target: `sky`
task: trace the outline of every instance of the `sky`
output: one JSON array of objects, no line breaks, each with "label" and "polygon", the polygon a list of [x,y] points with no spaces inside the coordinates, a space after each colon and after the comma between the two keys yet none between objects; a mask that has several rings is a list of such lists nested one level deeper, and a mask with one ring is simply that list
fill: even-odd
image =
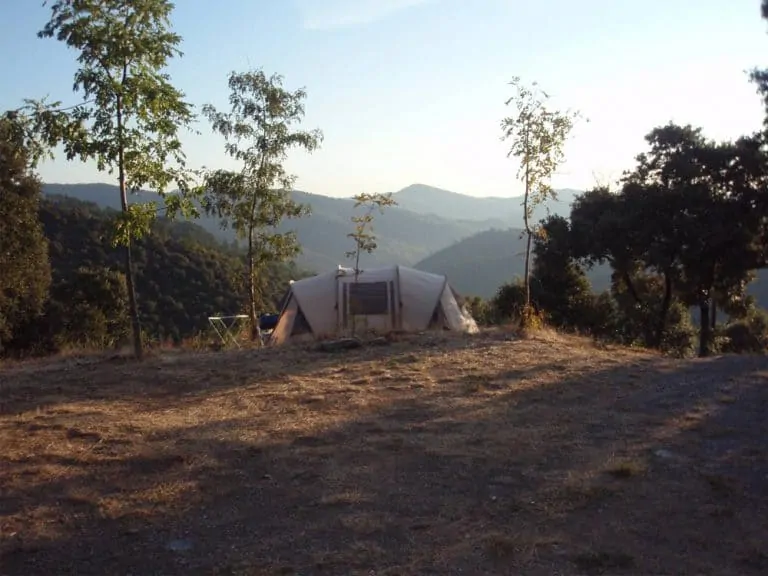
[{"label": "sky", "polygon": [[[390,192],[418,182],[476,196],[513,196],[522,193],[515,160],[506,158],[508,144],[501,141],[500,120],[508,113],[504,101],[513,94],[509,81],[519,75],[525,83],[538,82],[559,109],[578,109],[589,120],[576,126],[565,149],[567,159],[552,180],[556,188],[582,188],[615,181],[645,147],[644,137],[652,128],[670,121],[700,125],[709,138],[734,138],[759,128],[763,117],[761,102],[746,74],[756,66],[768,66],[768,25],[760,18],[760,0],[579,0],[305,0],[176,0],[173,29],[183,36],[183,56],[168,67],[173,81],[195,105],[228,106],[227,74],[255,68],[283,75],[286,88],[307,88],[305,127],[323,130],[323,146],[313,153],[291,153],[286,166],[297,178],[297,189],[332,196],[349,196],[361,192]],[[77,54],[55,40],[35,37],[51,13],[41,0],[0,0],[4,5],[0,28],[0,50],[7,57],[0,60],[0,109],[15,108],[26,98],[47,97],[73,105],[80,97],[71,91]],[[196,127],[202,134],[185,136],[184,147],[191,167],[235,168],[203,118]],[[115,182],[115,176],[97,171],[95,165],[57,159],[38,168],[44,182]]]}]

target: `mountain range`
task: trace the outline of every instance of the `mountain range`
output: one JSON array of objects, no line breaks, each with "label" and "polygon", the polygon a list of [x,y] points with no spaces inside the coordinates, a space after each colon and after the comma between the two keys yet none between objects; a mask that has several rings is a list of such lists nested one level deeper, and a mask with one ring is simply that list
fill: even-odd
[{"label": "mountain range", "polygon": [[[362,254],[361,267],[372,267],[399,264],[446,275],[453,286],[463,294],[491,298],[500,285],[524,273],[524,242],[521,236],[523,218],[521,197],[474,197],[420,184],[414,184],[391,194],[397,205],[386,209],[383,214],[376,214],[373,226],[378,246],[372,254]],[[281,226],[282,231],[295,230],[303,251],[295,263],[303,270],[319,272],[350,263],[344,254],[355,246],[347,235],[353,228],[350,218],[355,214],[353,198],[337,198],[295,190],[292,198],[311,207],[311,216],[284,222]],[[118,187],[107,184],[51,184],[43,185],[44,194],[67,196],[109,208],[120,209]],[[580,192],[572,189],[557,190],[557,199],[536,208],[534,222],[551,213],[569,217],[571,203]],[[195,222],[222,242],[229,244],[237,241],[232,229],[222,229],[217,218],[203,214]],[[603,290],[610,286],[610,269],[605,265],[587,271],[594,289]],[[749,292],[763,292],[768,282],[767,272],[762,270]],[[158,200],[157,195],[149,191],[130,195],[130,202]]]},{"label": "mountain range", "polygon": [[[398,264],[419,267],[424,261],[424,269],[444,273],[431,264],[432,257],[481,233],[506,230],[509,235],[516,237],[520,234],[509,230],[522,224],[521,198],[477,198],[415,183],[391,195],[398,205],[385,209],[384,214],[376,214],[373,226],[378,245],[374,253],[362,255],[362,266],[369,267]],[[296,263],[303,269],[318,272],[350,263],[344,254],[355,246],[347,235],[353,228],[350,218],[355,214],[353,198],[336,198],[294,190],[292,194],[295,201],[311,206],[311,216],[300,219],[285,221],[281,226],[282,231],[295,230],[303,250]],[[43,186],[44,194],[64,196],[95,203],[102,207],[120,209],[118,187],[108,184],[60,184],[50,183]],[[493,280],[482,278],[477,286],[461,280],[475,276],[461,273],[453,263],[458,290],[483,296],[491,296],[497,287],[498,268],[494,266]],[[234,230],[222,228],[217,218],[203,214],[195,222],[224,243],[236,241]],[[500,268],[511,275],[522,273],[521,260],[511,252],[506,242],[492,251],[502,263],[507,253],[508,266]],[[576,192],[568,189],[550,209],[555,213],[568,214],[570,203]],[[150,192],[138,192],[129,196],[129,202],[158,201],[157,195]],[[536,213],[536,218],[544,216],[546,207],[541,206]],[[467,263],[472,267],[471,258]]]}]

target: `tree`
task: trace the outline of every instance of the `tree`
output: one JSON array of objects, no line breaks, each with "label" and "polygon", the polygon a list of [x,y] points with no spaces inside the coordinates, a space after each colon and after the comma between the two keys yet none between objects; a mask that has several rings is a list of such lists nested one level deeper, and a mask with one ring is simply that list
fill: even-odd
[{"label": "tree", "polygon": [[591,303],[592,293],[590,283],[584,271],[573,258],[571,251],[571,232],[568,220],[560,216],[550,216],[542,222],[540,231],[535,240],[533,249],[534,259],[531,274],[531,285],[532,297],[538,308],[546,312],[548,319],[556,326],[571,329],[585,328],[588,320],[587,313]]},{"label": "tree", "polygon": [[705,231],[695,228],[702,218],[691,217],[696,205],[709,196],[702,183],[705,162],[701,153],[710,143],[702,136],[701,129],[669,123],[652,130],[646,137],[650,150],[637,156],[637,165],[633,171],[624,173],[622,195],[633,236],[635,254],[638,261],[642,261],[644,270],[649,269],[663,279],[663,294],[657,316],[657,324],[652,345],[657,346],[662,343],[675,287],[682,279],[682,263],[686,247]]},{"label": "tree", "polygon": [[365,252],[371,254],[377,247],[376,238],[373,233],[374,212],[378,210],[383,215],[385,207],[396,206],[397,202],[392,197],[391,193],[385,194],[377,193],[373,194],[361,193],[353,197],[355,201],[354,210],[364,206],[365,210],[362,215],[352,215],[351,220],[354,225],[354,230],[346,235],[355,241],[355,249],[345,253],[348,258],[354,259],[355,281],[360,273],[359,265],[361,253]]},{"label": "tree", "polygon": [[[360,259],[362,252],[372,253],[377,247],[376,237],[373,232],[374,211],[378,210],[381,215],[386,207],[398,205],[391,193],[387,194],[375,193],[376,194],[361,193],[353,197],[355,201],[354,210],[364,206],[363,215],[352,215],[351,220],[354,225],[354,230],[346,235],[355,241],[355,249],[344,253],[349,258],[354,259],[354,283],[358,282],[360,271]],[[354,336],[357,324],[357,307],[351,304],[352,336]]]},{"label": "tree", "polygon": [[[177,47],[182,38],[170,30],[169,18],[174,5],[168,0],[56,0],[51,7],[51,19],[37,35],[42,38],[55,38],[78,51],[79,68],[74,77],[74,91],[83,93],[83,102],[75,107],[69,116],[68,126],[88,126],[87,130],[62,129],[60,118],[55,118],[54,128],[47,127],[47,134],[54,133],[63,142],[67,158],[94,159],[100,171],[117,172],[122,212],[116,224],[114,242],[124,248],[124,264],[133,337],[134,353],[138,359],[142,356],[141,325],[135,291],[131,241],[146,234],[157,211],[155,203],[128,203],[128,192],[148,186],[162,195],[174,181],[182,193],[189,189],[179,135],[180,128],[188,126],[193,118],[191,107],[163,71],[170,59],[181,54]],[[183,202],[184,194],[166,197],[166,212],[171,217],[180,209],[187,213],[194,212],[189,202]]]},{"label": "tree", "polygon": [[549,95],[538,88],[535,82],[530,89],[523,85],[519,77],[515,77],[510,83],[517,93],[506,101],[506,105],[514,104],[515,109],[512,115],[502,119],[501,126],[503,133],[502,140],[513,140],[507,156],[513,156],[521,160],[517,176],[523,181],[525,188],[523,204],[524,222],[524,231],[527,237],[526,247],[524,281],[525,287],[525,308],[521,318],[524,324],[528,322],[528,312],[531,304],[530,281],[530,264],[531,244],[535,230],[531,222],[534,209],[539,205],[556,196],[550,182],[555,171],[564,159],[564,144],[572,129],[576,119],[581,115],[577,112],[552,110],[548,106]]},{"label": "tree", "polygon": [[247,240],[247,282],[249,294],[249,315],[252,339],[256,340],[260,335],[257,309],[263,308],[262,291],[265,268],[272,263],[284,261],[298,255],[300,248],[294,232],[281,233],[276,230],[284,218],[298,218],[309,214],[309,208],[297,203],[289,196],[296,177],[287,173],[283,165],[289,150],[297,147],[310,153],[319,147],[323,137],[320,130],[305,131],[295,127],[304,117],[305,88],[290,92],[283,87],[283,77],[279,75],[266,76],[262,70],[229,74],[231,112],[220,112],[212,105],[203,106],[203,112],[216,131],[226,139],[226,153],[242,165],[240,171],[214,170],[205,176],[204,206],[207,212],[219,216],[223,227],[232,226],[240,237]]},{"label": "tree", "polygon": [[48,256],[48,246],[38,214],[42,186],[29,167],[28,152],[20,135],[19,127],[8,116],[0,117],[0,272],[0,353],[19,327],[29,322],[43,310],[52,278]]},{"label": "tree", "polygon": [[[735,143],[715,143],[704,138],[698,128],[669,124],[651,130],[646,139],[651,150],[638,156],[638,163],[634,170],[625,174],[619,194],[611,194],[604,190],[591,191],[577,200],[571,214],[575,253],[589,261],[610,260],[617,280],[621,280],[638,309],[631,313],[626,303],[622,304],[625,316],[635,318],[634,323],[656,323],[643,328],[645,342],[654,347],[668,341],[665,332],[675,299],[686,305],[698,307],[700,314],[699,355],[706,356],[710,350],[715,302],[737,311],[753,270],[765,265],[767,159],[762,146],[752,138],[743,138]],[[615,281],[614,292],[618,295],[625,291]],[[638,281],[643,282],[647,290],[638,289]]]}]

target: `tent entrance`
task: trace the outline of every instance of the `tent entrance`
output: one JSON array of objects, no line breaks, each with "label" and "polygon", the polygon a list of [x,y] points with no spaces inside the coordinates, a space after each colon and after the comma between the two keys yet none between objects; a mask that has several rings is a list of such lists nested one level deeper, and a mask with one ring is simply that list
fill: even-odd
[{"label": "tent entrance", "polygon": [[399,296],[396,283],[392,280],[382,280],[374,281],[366,279],[359,279],[356,283],[354,278],[339,277],[337,286],[338,292],[338,324],[342,333],[351,333],[353,329],[357,333],[369,331],[378,332],[388,332],[397,328],[399,319],[398,308]]}]

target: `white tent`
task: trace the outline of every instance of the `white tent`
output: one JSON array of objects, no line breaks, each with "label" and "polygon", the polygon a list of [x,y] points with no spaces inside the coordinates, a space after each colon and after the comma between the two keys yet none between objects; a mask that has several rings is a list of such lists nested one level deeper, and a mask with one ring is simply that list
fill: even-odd
[{"label": "white tent", "polygon": [[368,330],[380,333],[395,331],[411,332],[432,329],[443,329],[473,333],[478,331],[477,324],[468,312],[459,305],[456,294],[448,284],[446,277],[401,266],[392,266],[361,271],[355,280],[354,270],[340,267],[331,272],[292,282],[278,321],[269,342],[278,345],[297,338],[314,338],[337,337],[349,334],[354,324],[358,332]]}]

